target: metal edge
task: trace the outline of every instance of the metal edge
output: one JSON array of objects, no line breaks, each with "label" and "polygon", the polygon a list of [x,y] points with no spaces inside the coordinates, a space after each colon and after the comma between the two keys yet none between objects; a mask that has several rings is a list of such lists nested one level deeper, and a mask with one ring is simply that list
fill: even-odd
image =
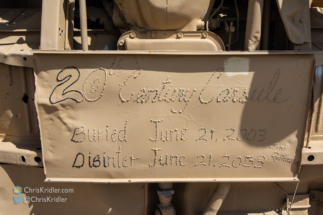
[{"label": "metal edge", "polygon": [[86,178],[53,178],[47,177],[44,182],[64,182],[87,183],[148,183],[171,182],[297,182],[301,181],[297,178],[171,178],[157,179],[159,178],[153,179],[134,178],[124,179],[108,179]]}]

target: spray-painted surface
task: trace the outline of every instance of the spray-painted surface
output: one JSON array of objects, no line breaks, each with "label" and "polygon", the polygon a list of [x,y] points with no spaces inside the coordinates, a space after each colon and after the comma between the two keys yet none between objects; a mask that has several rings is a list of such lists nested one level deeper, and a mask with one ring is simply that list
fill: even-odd
[{"label": "spray-painted surface", "polygon": [[[168,56],[156,55],[74,55],[36,54],[36,94],[47,180],[113,182],[152,181],[198,181],[264,180],[291,180],[296,179],[304,133],[307,108],[311,83],[313,59],[311,55],[287,55],[239,56],[233,55],[201,56],[179,55]],[[239,72],[237,62],[241,62],[241,71],[247,75],[231,76],[224,75],[232,66],[232,72]],[[241,59],[236,62],[231,59]]]}]

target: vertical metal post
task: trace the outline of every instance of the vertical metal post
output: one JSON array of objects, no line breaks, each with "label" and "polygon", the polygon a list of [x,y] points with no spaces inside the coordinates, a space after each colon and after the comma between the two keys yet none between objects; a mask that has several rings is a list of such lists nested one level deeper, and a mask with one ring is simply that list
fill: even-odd
[{"label": "vertical metal post", "polygon": [[65,18],[65,47],[64,45],[65,50],[69,50],[73,49],[73,45],[74,27],[74,16],[75,4],[75,0],[66,0],[65,3],[66,3],[65,8],[66,13]]},{"label": "vertical metal post", "polygon": [[88,42],[87,25],[87,17],[86,4],[86,0],[79,0],[80,19],[81,33],[82,49],[84,50],[88,50]]},{"label": "vertical metal post", "polygon": [[253,51],[261,49],[260,48],[261,32],[262,22],[262,18],[263,10],[264,0],[249,0],[248,3],[248,10],[246,27],[245,42],[245,50],[249,51]]},{"label": "vertical metal post", "polygon": [[43,0],[42,3],[41,33],[40,48],[42,50],[64,50],[65,34],[64,35],[65,25],[64,0]]}]

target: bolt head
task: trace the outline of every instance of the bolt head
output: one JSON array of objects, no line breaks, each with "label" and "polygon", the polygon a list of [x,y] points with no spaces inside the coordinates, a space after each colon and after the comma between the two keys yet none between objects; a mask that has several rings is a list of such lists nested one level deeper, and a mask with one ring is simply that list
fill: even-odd
[{"label": "bolt head", "polygon": [[183,33],[179,32],[180,33],[177,33],[178,38],[182,38],[183,37]]},{"label": "bolt head", "polygon": [[130,33],[130,38],[135,38],[136,36],[137,35],[133,32]]},{"label": "bolt head", "polygon": [[123,46],[124,44],[124,40],[120,40],[118,43],[119,46]]},{"label": "bolt head", "polygon": [[202,35],[203,38],[207,38],[208,34],[207,32],[203,32]]}]

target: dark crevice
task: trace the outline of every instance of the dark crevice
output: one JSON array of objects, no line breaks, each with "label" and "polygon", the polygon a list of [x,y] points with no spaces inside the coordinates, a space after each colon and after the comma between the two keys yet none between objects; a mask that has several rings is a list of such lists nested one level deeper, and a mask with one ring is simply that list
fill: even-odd
[{"label": "dark crevice", "polygon": [[22,96],[22,101],[25,103],[27,103],[29,98],[27,94],[24,94],[23,98]]}]

